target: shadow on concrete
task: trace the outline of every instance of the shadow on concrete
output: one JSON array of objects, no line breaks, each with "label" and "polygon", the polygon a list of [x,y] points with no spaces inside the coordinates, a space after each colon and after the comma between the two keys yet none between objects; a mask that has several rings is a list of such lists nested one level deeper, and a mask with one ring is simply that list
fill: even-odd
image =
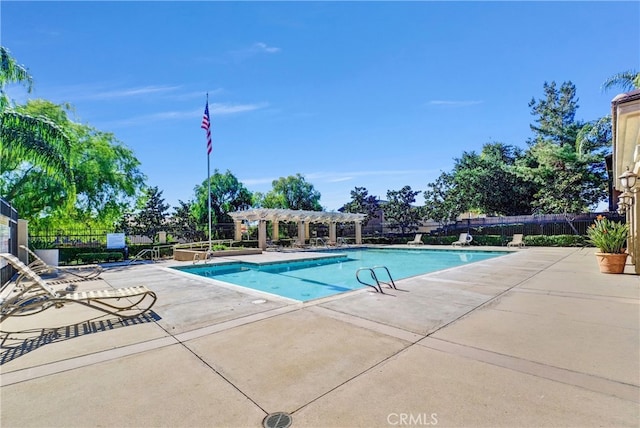
[{"label": "shadow on concrete", "polygon": [[34,329],[14,332],[8,332],[0,331],[0,366],[16,359],[48,344],[67,340],[87,335],[145,323],[158,322],[161,318],[158,314],[151,310],[147,312],[134,317],[126,318],[116,317],[95,319],[75,324],[53,328]]}]

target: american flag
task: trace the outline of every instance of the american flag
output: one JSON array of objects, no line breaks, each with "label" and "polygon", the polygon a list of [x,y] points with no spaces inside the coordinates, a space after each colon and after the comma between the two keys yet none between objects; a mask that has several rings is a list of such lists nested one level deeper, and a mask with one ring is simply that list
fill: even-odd
[{"label": "american flag", "polygon": [[207,141],[207,155],[211,154],[212,148],[212,143],[210,125],[210,119],[208,106],[208,102],[207,101],[202,121],[201,128],[205,129],[206,133]]}]

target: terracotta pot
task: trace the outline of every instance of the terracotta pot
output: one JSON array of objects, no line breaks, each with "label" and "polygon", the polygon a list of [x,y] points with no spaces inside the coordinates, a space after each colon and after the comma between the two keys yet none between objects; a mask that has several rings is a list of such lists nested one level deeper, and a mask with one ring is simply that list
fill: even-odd
[{"label": "terracotta pot", "polygon": [[625,253],[616,254],[614,253],[603,253],[597,252],[596,255],[599,264],[600,272],[603,273],[620,274],[624,272],[626,261],[628,255]]}]

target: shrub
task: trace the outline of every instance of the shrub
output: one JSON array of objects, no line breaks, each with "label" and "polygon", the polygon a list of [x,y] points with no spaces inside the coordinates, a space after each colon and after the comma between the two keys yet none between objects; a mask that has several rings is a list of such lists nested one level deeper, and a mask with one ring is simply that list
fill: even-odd
[{"label": "shrub", "polygon": [[524,236],[524,242],[526,246],[537,246],[560,247],[582,247],[588,244],[585,237],[580,235],[555,235],[551,236],[541,235]]},{"label": "shrub", "polygon": [[589,242],[599,249],[603,253],[623,253],[626,245],[629,232],[629,228],[627,224],[611,221],[603,216],[598,216],[593,225],[587,231]]},{"label": "shrub", "polygon": [[123,254],[119,252],[87,252],[77,254],[78,260],[82,263],[96,263],[113,261],[115,262],[123,260]]}]

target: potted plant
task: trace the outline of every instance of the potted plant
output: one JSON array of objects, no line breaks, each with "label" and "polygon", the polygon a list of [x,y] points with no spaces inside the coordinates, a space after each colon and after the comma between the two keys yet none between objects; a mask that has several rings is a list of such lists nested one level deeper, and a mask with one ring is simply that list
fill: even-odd
[{"label": "potted plant", "polygon": [[627,224],[612,221],[603,216],[598,216],[592,226],[586,231],[590,242],[600,250],[596,253],[601,273],[623,273],[627,258],[626,245],[629,232],[629,228]]}]

